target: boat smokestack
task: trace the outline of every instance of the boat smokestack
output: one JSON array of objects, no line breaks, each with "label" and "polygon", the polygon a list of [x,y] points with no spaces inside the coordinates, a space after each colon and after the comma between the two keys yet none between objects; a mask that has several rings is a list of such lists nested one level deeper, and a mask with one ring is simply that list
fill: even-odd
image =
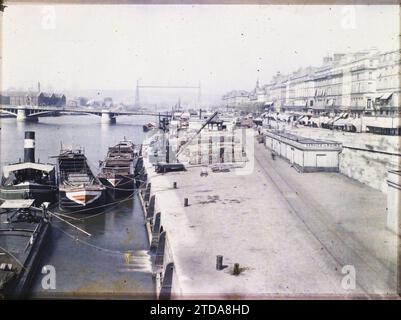
[{"label": "boat smokestack", "polygon": [[25,132],[24,147],[24,162],[30,162],[34,163],[35,161],[35,132],[33,131],[27,131]]}]

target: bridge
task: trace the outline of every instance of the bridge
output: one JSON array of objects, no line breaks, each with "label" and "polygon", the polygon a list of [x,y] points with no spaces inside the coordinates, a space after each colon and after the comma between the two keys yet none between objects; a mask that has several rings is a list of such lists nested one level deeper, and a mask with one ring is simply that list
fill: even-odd
[{"label": "bridge", "polygon": [[44,117],[55,116],[63,113],[74,114],[84,114],[95,115],[101,117],[101,123],[116,123],[116,117],[121,115],[136,116],[144,115],[166,117],[171,117],[171,114],[168,113],[164,114],[152,112],[119,111],[115,111],[106,109],[99,110],[82,108],[54,107],[48,106],[44,107],[40,106],[20,106],[0,105],[0,114],[12,115],[12,116],[16,117],[17,121],[30,121],[37,122],[39,117]]}]

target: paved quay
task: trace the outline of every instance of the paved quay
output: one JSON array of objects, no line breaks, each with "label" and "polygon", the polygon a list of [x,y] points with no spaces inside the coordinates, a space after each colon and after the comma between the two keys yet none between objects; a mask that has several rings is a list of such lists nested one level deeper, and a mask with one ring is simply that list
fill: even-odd
[{"label": "paved quay", "polygon": [[[148,160],[143,161],[156,199],[156,212],[161,212],[161,224],[167,235],[168,250],[164,259],[174,262],[174,274],[171,292],[174,298],[218,298],[239,297],[243,298],[300,297],[367,297],[373,295],[393,295],[396,290],[396,240],[394,234],[385,229],[385,216],[386,200],[382,193],[337,173],[314,173],[300,174],[282,159],[272,160],[269,151],[262,145],[257,144],[253,161],[253,169],[249,174],[239,175],[234,172],[213,172],[209,169],[207,177],[200,177],[204,167],[195,166],[187,167],[187,171],[163,174],[156,174]],[[354,265],[356,273],[356,285],[354,289],[342,285],[345,275],[341,272],[346,265]],[[223,255],[225,269],[216,271],[216,255]],[[239,263],[242,271],[237,277],[232,274],[234,263]],[[184,198],[188,198],[189,206],[184,208]],[[178,189],[172,188],[175,181]]]}]

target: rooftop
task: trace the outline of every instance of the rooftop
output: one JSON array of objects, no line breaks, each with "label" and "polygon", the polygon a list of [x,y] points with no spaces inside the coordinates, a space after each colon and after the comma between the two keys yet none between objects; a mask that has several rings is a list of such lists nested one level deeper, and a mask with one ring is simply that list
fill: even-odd
[{"label": "rooftop", "polygon": [[293,134],[292,134],[288,132],[277,130],[268,130],[268,132],[281,137],[297,142],[303,144],[339,144],[338,142],[326,140],[321,140],[309,138],[304,137]]}]

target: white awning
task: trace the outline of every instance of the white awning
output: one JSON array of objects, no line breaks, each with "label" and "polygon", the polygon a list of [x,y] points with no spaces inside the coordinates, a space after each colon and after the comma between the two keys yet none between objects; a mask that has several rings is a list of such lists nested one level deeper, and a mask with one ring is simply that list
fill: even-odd
[{"label": "white awning", "polygon": [[390,98],[393,93],[394,92],[387,92],[389,93],[385,93],[381,96],[380,97],[379,99],[382,100],[386,100]]},{"label": "white awning", "polygon": [[292,115],[285,114],[281,114],[278,116],[278,120],[284,121],[288,121],[291,116]]},{"label": "white awning", "polygon": [[335,121],[337,120],[332,118],[330,119],[326,122],[327,124],[331,124]]},{"label": "white awning", "polygon": [[333,123],[333,126],[346,126],[347,122],[345,119],[340,119],[336,121]]},{"label": "white awning", "polygon": [[360,126],[362,121],[361,118],[348,118],[346,121],[347,125],[352,125],[356,127],[359,127]]},{"label": "white awning", "polygon": [[33,199],[20,199],[16,200],[5,200],[0,206],[0,208],[5,209],[11,209],[26,208],[30,208],[35,200]]},{"label": "white awning", "polygon": [[295,100],[293,106],[296,107],[305,107],[306,105],[306,101],[300,100]]},{"label": "white awning", "polygon": [[53,165],[43,164],[37,163],[27,162],[25,163],[21,163],[9,165],[3,167],[3,173],[5,178],[7,178],[8,177],[10,172],[18,171],[21,170],[30,169],[47,172],[48,173],[55,169]]},{"label": "white awning", "polygon": [[267,101],[267,103],[266,101],[264,105],[267,106],[273,105],[274,102],[272,101]]}]

